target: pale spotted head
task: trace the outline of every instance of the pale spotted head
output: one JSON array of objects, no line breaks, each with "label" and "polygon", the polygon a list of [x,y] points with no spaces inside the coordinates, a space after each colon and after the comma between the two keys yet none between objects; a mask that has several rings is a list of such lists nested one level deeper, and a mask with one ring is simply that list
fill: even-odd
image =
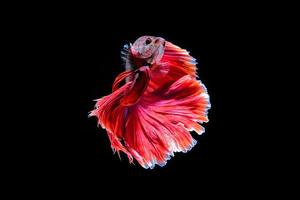
[{"label": "pale spotted head", "polygon": [[164,39],[160,37],[148,36],[142,36],[135,41],[131,47],[131,52],[134,57],[141,59],[145,59],[146,62],[150,64],[158,63],[162,57],[164,53],[165,44],[165,40]]}]

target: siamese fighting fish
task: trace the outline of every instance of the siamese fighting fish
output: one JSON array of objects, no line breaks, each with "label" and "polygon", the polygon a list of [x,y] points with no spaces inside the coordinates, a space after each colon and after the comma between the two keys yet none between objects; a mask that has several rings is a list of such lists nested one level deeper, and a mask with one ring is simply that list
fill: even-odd
[{"label": "siamese fighting fish", "polygon": [[116,78],[112,86],[112,93],[97,100],[94,110],[88,115],[97,117],[98,123],[106,131],[114,152],[122,152],[126,154],[130,163],[137,162],[144,168],[154,169],[155,165],[164,166],[171,157],[177,152],[187,152],[195,146],[197,142],[191,135],[192,130],[198,134],[202,134],[205,130],[200,124],[208,121],[208,111],[210,107],[209,95],[205,86],[198,78],[196,64],[196,60],[185,50],[160,37],[148,36],[142,36],[136,40],[133,44],[125,45],[121,52],[121,56],[124,62],[124,72],[119,74]]}]

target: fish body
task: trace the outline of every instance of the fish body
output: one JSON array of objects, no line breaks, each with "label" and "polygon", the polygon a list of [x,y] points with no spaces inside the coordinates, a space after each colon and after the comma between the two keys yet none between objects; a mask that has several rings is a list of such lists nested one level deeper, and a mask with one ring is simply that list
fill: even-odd
[{"label": "fish body", "polygon": [[209,95],[203,83],[197,79],[196,64],[196,60],[185,50],[160,37],[148,36],[142,36],[135,41],[132,45],[126,45],[121,53],[124,63],[126,71],[117,76],[113,85],[111,94],[102,98],[97,101],[95,108],[90,114],[90,116],[96,116],[100,125],[106,130],[113,150],[119,152],[124,152],[132,163],[134,159],[143,167],[152,169],[156,165],[164,166],[175,152],[187,152],[198,142],[191,136],[190,131],[194,131],[199,134],[204,133],[204,128],[200,125],[204,122],[208,122],[207,112],[210,107]]}]

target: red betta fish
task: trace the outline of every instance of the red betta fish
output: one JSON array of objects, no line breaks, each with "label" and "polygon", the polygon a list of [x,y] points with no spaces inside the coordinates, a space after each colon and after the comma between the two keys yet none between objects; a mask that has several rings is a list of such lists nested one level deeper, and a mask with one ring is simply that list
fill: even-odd
[{"label": "red betta fish", "polygon": [[107,132],[113,151],[123,151],[128,157],[131,164],[134,158],[143,168],[154,168],[155,163],[163,167],[175,152],[187,152],[196,144],[196,140],[191,136],[190,131],[194,131],[199,134],[203,134],[204,128],[198,123],[208,122],[207,111],[210,107],[209,96],[205,87],[197,77],[196,66],[197,62],[187,51],[171,43],[160,37],[146,36],[142,36],[135,41],[133,45],[125,45],[121,55],[124,61],[126,71],[118,75],[115,80],[112,87],[112,94],[97,100],[95,108],[89,115],[98,117],[98,122]]}]

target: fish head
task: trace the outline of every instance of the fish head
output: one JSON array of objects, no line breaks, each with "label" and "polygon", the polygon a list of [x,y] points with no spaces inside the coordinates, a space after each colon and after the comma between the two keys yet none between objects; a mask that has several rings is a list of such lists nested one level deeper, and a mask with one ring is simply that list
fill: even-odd
[{"label": "fish head", "polygon": [[162,37],[146,36],[142,36],[135,41],[131,47],[131,52],[132,54],[135,58],[144,59],[147,63],[151,64],[158,63],[162,57],[164,53],[165,45],[165,39],[161,38]]}]

